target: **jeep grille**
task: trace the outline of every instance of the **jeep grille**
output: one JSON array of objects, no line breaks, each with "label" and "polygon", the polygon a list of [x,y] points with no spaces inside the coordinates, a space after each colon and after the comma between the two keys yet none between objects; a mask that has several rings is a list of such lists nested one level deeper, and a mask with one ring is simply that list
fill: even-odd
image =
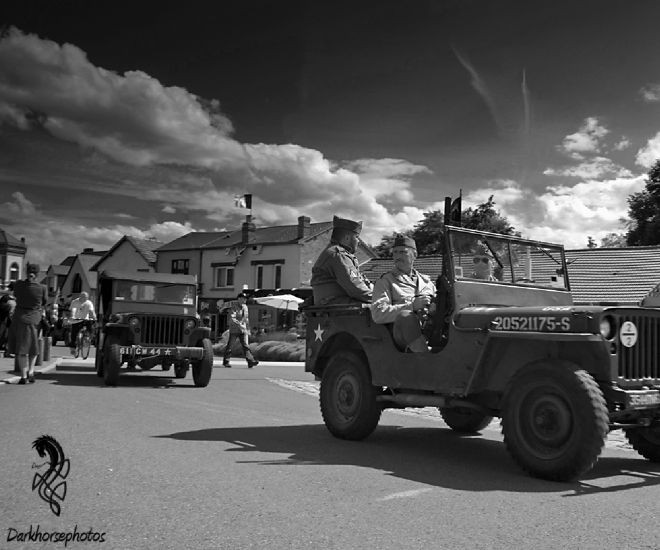
[{"label": "jeep grille", "polygon": [[140,323],[140,333],[139,340],[142,345],[156,346],[165,345],[183,345],[183,338],[185,318],[174,316],[144,315],[138,316]]},{"label": "jeep grille", "polygon": [[637,342],[631,347],[625,347],[620,341],[618,347],[619,377],[627,381],[644,381],[648,383],[650,379],[656,381],[660,376],[660,318],[653,312],[617,315],[617,325],[619,329],[625,321],[631,321],[637,328]]}]

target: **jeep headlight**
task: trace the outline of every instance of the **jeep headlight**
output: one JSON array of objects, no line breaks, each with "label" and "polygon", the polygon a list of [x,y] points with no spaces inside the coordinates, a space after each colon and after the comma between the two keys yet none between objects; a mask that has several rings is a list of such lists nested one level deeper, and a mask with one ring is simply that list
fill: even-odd
[{"label": "jeep headlight", "polygon": [[133,328],[135,328],[139,326],[140,322],[138,317],[131,317],[129,321],[129,325]]},{"label": "jeep headlight", "polygon": [[191,319],[190,319],[186,321],[185,325],[186,329],[190,330],[194,328],[196,324],[195,320]]},{"label": "jeep headlight", "polygon": [[613,338],[616,332],[615,322],[613,318],[609,315],[603,317],[600,321],[600,333],[605,339],[609,340]]}]

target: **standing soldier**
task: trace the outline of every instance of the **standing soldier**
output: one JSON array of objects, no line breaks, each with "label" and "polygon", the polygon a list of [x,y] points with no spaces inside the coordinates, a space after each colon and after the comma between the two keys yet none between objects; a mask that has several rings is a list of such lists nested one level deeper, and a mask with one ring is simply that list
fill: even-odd
[{"label": "standing soldier", "polygon": [[232,303],[228,312],[229,333],[227,342],[223,357],[223,366],[227,368],[231,368],[230,360],[233,340],[238,339],[242,347],[247,363],[248,368],[252,368],[259,363],[253,356],[248,346],[249,328],[248,308],[246,304],[248,296],[244,293],[240,293],[237,297],[236,301]]},{"label": "standing soldier", "polygon": [[321,252],[312,269],[311,285],[313,289],[314,301],[315,305],[342,304],[353,304],[370,303],[372,294],[372,287],[370,282],[360,273],[359,266],[355,253],[358,241],[358,237],[362,228],[362,223],[333,216],[333,230],[330,244]]}]

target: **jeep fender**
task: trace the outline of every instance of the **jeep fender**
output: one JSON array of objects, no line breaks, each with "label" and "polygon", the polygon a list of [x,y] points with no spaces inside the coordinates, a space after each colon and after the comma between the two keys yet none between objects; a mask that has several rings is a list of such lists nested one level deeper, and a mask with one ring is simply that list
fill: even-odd
[{"label": "jeep fender", "polygon": [[210,327],[200,326],[193,329],[190,335],[189,341],[191,346],[197,346],[198,342],[205,338],[210,338],[211,332]]},{"label": "jeep fender", "polygon": [[107,336],[111,335],[117,337],[120,342],[127,344],[131,344],[133,341],[132,333],[129,329],[128,325],[124,324],[114,323],[106,323],[102,329],[102,333]]},{"label": "jeep fender", "polygon": [[598,381],[606,381],[611,379],[612,363],[607,347],[600,335],[589,334],[525,333],[515,333],[500,331],[490,331],[470,384],[466,391],[470,393],[484,391],[503,392],[509,380],[519,369],[542,360],[566,362],[576,365],[588,372]]},{"label": "jeep fender", "polygon": [[355,336],[347,332],[337,332],[330,337],[323,345],[319,351],[311,371],[316,377],[322,377],[323,372],[331,356],[340,351],[352,351],[365,357],[369,371],[369,375],[371,379],[371,370],[368,364],[367,356],[362,346]]}]

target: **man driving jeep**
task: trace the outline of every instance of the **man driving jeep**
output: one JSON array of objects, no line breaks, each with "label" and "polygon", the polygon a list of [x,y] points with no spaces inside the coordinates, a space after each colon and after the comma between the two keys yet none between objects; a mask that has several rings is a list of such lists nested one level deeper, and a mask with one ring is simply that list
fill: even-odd
[{"label": "man driving jeep", "polygon": [[413,265],[417,255],[416,243],[410,236],[397,235],[392,249],[394,268],[383,276],[375,283],[371,307],[372,318],[377,323],[382,324],[393,323],[393,337],[396,344],[400,349],[412,352],[429,352],[428,345],[422,331],[421,320],[423,315],[428,314],[432,299],[436,294],[436,288],[430,278],[414,269]]}]

